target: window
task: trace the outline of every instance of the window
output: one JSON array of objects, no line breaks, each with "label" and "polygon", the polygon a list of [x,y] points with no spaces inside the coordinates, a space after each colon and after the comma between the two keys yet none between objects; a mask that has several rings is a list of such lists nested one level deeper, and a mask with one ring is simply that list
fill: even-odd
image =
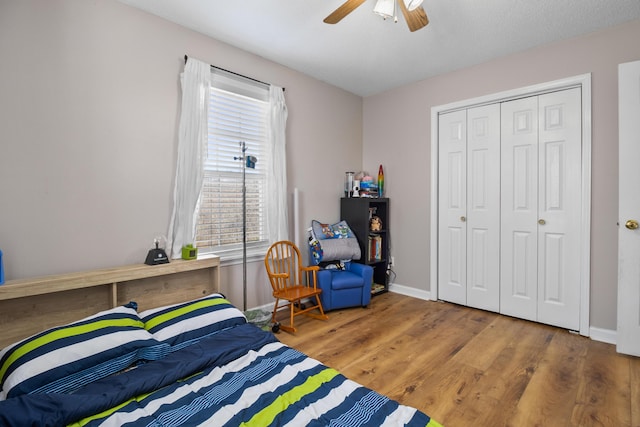
[{"label": "window", "polygon": [[[243,168],[246,182],[246,236],[248,253],[264,250],[268,246],[267,221],[266,172],[270,169],[269,146],[269,87],[218,69],[212,69],[213,79],[208,108],[208,140],[205,148],[204,179],[196,230],[196,244],[201,252],[214,252],[227,260],[242,257],[243,239]],[[256,156],[255,169],[246,168],[243,161],[244,155]],[[240,142],[246,143],[246,153],[242,154]]]}]

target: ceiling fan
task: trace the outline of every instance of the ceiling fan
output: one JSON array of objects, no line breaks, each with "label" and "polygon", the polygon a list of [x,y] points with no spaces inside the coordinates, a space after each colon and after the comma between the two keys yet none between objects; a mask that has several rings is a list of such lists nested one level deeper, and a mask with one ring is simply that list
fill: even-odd
[{"label": "ceiling fan", "polygon": [[[386,18],[394,18],[397,22],[397,16],[395,13],[395,6],[398,4],[411,32],[415,31],[426,26],[429,22],[427,15],[421,5],[424,0],[377,0],[376,4],[374,8],[374,12]],[[336,24],[355,9],[367,0],[347,0],[322,21],[329,24]]]}]

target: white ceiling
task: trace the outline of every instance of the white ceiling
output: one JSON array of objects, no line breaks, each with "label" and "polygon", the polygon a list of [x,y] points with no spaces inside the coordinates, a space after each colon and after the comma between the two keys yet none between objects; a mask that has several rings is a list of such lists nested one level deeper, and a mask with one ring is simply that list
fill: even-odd
[{"label": "white ceiling", "polygon": [[383,19],[372,12],[376,0],[369,0],[337,24],[331,26],[321,21],[344,1],[342,0],[119,0],[128,4],[286,66],[361,96],[369,96],[396,87],[547,43],[595,31],[627,21],[640,18],[640,0],[424,0],[423,6],[430,20],[429,26],[412,33],[408,29],[401,14],[397,23]]}]

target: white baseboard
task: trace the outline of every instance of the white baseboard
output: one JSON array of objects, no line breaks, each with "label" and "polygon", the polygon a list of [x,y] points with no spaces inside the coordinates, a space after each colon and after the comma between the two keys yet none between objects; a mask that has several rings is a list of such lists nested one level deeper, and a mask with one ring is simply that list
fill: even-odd
[{"label": "white baseboard", "polygon": [[392,292],[421,299],[426,300],[430,300],[430,291],[422,290],[407,286],[391,283],[389,286],[389,291]]},{"label": "white baseboard", "polygon": [[590,338],[593,340],[603,342],[614,345],[617,344],[617,331],[593,327],[590,327]]}]

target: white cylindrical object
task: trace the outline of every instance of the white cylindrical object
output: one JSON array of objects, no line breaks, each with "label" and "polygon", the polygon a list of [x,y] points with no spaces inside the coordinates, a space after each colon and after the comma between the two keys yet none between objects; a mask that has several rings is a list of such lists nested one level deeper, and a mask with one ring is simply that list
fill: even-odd
[{"label": "white cylindrical object", "polygon": [[378,0],[375,5],[373,12],[385,18],[392,18],[395,14],[395,0]]},{"label": "white cylindrical object", "polygon": [[299,189],[294,187],[293,200],[293,206],[294,213],[293,211],[294,221],[294,241],[296,245],[300,248],[301,247],[300,243],[299,222]]},{"label": "white cylindrical object", "polygon": [[345,193],[345,197],[351,197],[351,193],[353,188],[354,172],[347,171],[349,172],[345,172],[345,189],[344,187]]}]

